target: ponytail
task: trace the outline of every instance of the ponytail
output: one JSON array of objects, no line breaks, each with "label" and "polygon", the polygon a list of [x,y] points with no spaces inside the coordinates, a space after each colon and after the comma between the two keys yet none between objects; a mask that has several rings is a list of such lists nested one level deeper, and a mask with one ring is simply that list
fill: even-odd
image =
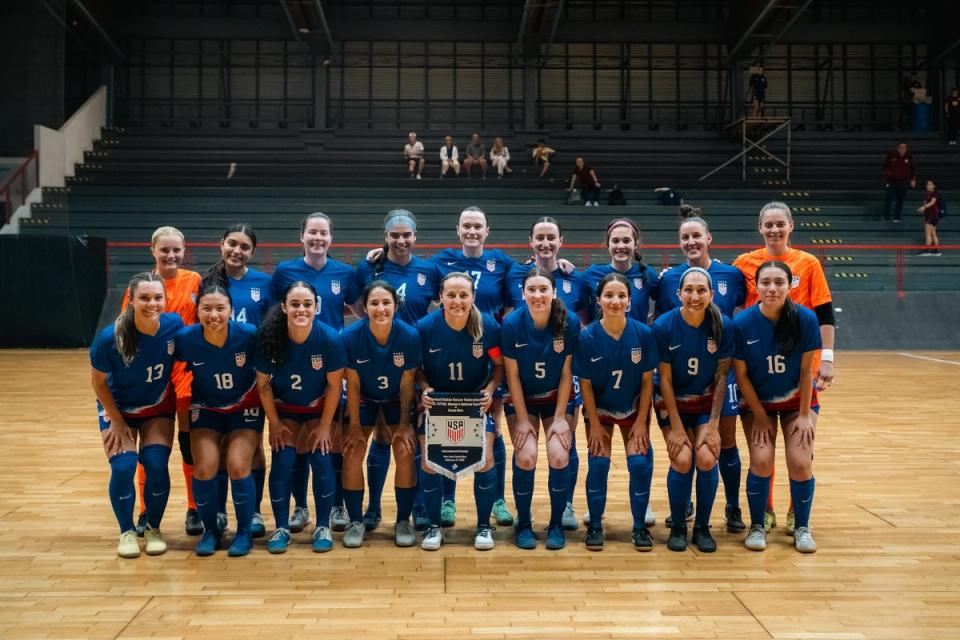
[{"label": "ponytail", "polygon": [[723,320],[721,311],[715,303],[711,302],[706,312],[709,323],[710,336],[718,346],[721,344],[723,337]]},{"label": "ponytail", "polygon": [[159,282],[163,286],[163,279],[156,272],[142,272],[133,276],[128,285],[128,304],[126,308],[116,319],[114,323],[114,345],[116,350],[120,355],[125,365],[129,366],[138,351],[138,336],[135,324],[133,301],[136,290],[142,282]]},{"label": "ponytail", "polygon": [[470,310],[466,326],[467,331],[476,343],[482,341],[483,331],[482,315],[474,303]]},{"label": "ponytail", "polygon": [[307,288],[314,296],[316,303],[317,295],[315,288],[309,283],[302,281],[293,281],[285,289],[280,300],[273,304],[268,311],[256,334],[257,348],[265,360],[279,366],[284,363],[284,354],[290,341],[287,323],[288,318],[282,307],[292,289],[299,287]]},{"label": "ponytail", "polygon": [[383,275],[388,257],[388,252],[389,248],[387,243],[384,242],[381,253],[373,262],[373,278],[378,279]]}]

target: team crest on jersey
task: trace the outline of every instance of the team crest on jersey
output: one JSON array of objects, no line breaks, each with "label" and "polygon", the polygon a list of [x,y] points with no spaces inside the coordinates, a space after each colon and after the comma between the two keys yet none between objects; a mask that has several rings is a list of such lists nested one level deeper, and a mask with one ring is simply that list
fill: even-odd
[{"label": "team crest on jersey", "polygon": [[246,362],[246,356],[245,352],[240,352],[235,354],[235,362],[237,367],[243,367]]},{"label": "team crest on jersey", "polygon": [[632,363],[637,364],[642,360],[642,348],[631,348],[631,359]]},{"label": "team crest on jersey", "polygon": [[800,285],[800,281],[801,279],[799,275],[793,275],[792,278],[791,285],[791,289],[796,288]]},{"label": "team crest on jersey", "polygon": [[643,279],[639,277],[633,279],[633,283],[635,288],[639,290],[643,290]]},{"label": "team crest on jersey", "polygon": [[417,281],[418,285],[423,286],[426,284],[426,275],[423,273],[418,273],[417,276]]},{"label": "team crest on jersey", "polygon": [[489,272],[494,272],[496,268],[496,260],[488,260],[486,264],[486,267]]},{"label": "team crest on jersey", "polygon": [[448,420],[447,425],[447,439],[453,444],[459,444],[463,439],[466,433],[465,420]]},{"label": "team crest on jersey", "polygon": [[404,353],[393,353],[393,359],[394,365],[399,368],[403,367],[405,362],[405,358]]},{"label": "team crest on jersey", "polygon": [[253,302],[259,302],[261,298],[261,293],[259,288],[251,288],[250,292],[250,296]]},{"label": "team crest on jersey", "polygon": [[571,293],[572,289],[572,284],[568,281],[562,281],[562,284],[561,284],[563,292],[567,294]]},{"label": "team crest on jersey", "polygon": [[311,365],[314,370],[319,370],[323,368],[323,360],[322,355],[311,355]]},{"label": "team crest on jersey", "polygon": [[557,353],[562,353],[564,349],[564,339],[558,338],[553,340],[553,350]]},{"label": "team crest on jersey", "polygon": [[667,409],[663,408],[659,410],[659,412],[660,418],[663,420],[667,420],[669,417],[669,413]]},{"label": "team crest on jersey", "polygon": [[330,284],[332,293],[335,295],[339,295],[341,290],[341,284],[339,280],[332,280]]},{"label": "team crest on jersey", "polygon": [[200,410],[195,408],[191,410],[191,422],[197,422],[199,419],[200,414]]},{"label": "team crest on jersey", "polygon": [[724,280],[720,280],[716,282],[717,291],[722,295],[726,295],[728,290],[727,282]]},{"label": "team crest on jersey", "polygon": [[482,343],[474,343],[472,347],[472,353],[475,358],[481,358],[484,352]]},{"label": "team crest on jersey", "polygon": [[706,344],[706,348],[708,353],[712,354],[716,352],[718,348],[716,341],[712,338],[708,338]]},{"label": "team crest on jersey", "polygon": [[167,343],[167,351],[168,355],[173,355],[175,350],[175,340],[168,340]]}]

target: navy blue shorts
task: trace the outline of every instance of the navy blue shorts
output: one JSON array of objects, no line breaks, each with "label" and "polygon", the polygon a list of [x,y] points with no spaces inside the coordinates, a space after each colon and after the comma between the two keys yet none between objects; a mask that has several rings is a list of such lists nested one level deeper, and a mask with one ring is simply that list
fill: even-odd
[{"label": "navy blue shorts", "polygon": [[[695,430],[696,428],[708,423],[710,418],[710,413],[686,413],[680,412],[681,421],[685,429]],[[665,408],[655,411],[658,424],[661,429],[665,429],[670,427],[669,414]]]},{"label": "navy blue shorts", "polygon": [[[175,411],[169,411],[150,416],[142,417],[131,416],[125,413],[121,412],[125,422],[132,429],[138,429],[143,426],[146,422],[159,418],[164,418],[174,420],[175,416]],[[111,422],[98,401],[97,405],[98,413],[99,431],[104,431],[109,429]]]},{"label": "navy blue shorts", "polygon": [[[377,424],[377,419],[382,411],[384,424],[388,426],[399,425],[401,416],[401,410],[399,400],[384,402],[362,401],[359,410],[359,421],[361,426],[365,428],[374,428]],[[411,423],[414,418],[415,412],[411,406],[410,415]],[[348,420],[344,420],[345,426]]]},{"label": "navy blue shorts", "polygon": [[[535,416],[540,419],[551,418],[556,414],[556,401],[544,403],[535,403],[529,398],[525,398],[525,405],[529,416]],[[507,397],[504,402],[504,415],[511,416],[516,414],[516,409]],[[566,410],[566,414],[573,416],[576,409],[576,405],[572,399],[567,403]]]},{"label": "navy blue shorts", "polygon": [[209,409],[195,407],[190,410],[190,429],[210,429],[222,434],[227,434],[242,429],[249,429],[262,433],[264,427],[265,417],[261,407],[256,407],[236,410],[228,413],[214,411]]},{"label": "navy blue shorts", "polygon": [[721,417],[736,416],[740,415],[739,402],[740,404],[740,396],[739,389],[736,383],[732,368],[729,373],[726,388],[726,393],[721,411]]}]

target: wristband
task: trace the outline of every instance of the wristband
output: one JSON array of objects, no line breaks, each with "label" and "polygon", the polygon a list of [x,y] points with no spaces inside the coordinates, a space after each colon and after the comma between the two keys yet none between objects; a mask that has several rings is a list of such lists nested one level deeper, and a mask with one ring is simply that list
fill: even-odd
[{"label": "wristband", "polygon": [[821,361],[825,362],[829,362],[834,363],[834,349],[828,349],[824,348],[821,352]]}]

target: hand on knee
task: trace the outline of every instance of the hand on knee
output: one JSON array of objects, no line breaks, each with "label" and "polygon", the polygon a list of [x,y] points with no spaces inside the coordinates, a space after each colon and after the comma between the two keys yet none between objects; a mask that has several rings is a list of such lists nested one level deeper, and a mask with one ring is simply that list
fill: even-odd
[{"label": "hand on knee", "polygon": [[698,469],[704,471],[709,471],[716,465],[718,461],[716,457],[706,444],[701,444],[696,453],[696,464]]},{"label": "hand on knee", "polygon": [[675,457],[670,460],[670,467],[679,473],[684,474],[688,473],[691,469],[693,457],[689,448],[685,446]]}]

